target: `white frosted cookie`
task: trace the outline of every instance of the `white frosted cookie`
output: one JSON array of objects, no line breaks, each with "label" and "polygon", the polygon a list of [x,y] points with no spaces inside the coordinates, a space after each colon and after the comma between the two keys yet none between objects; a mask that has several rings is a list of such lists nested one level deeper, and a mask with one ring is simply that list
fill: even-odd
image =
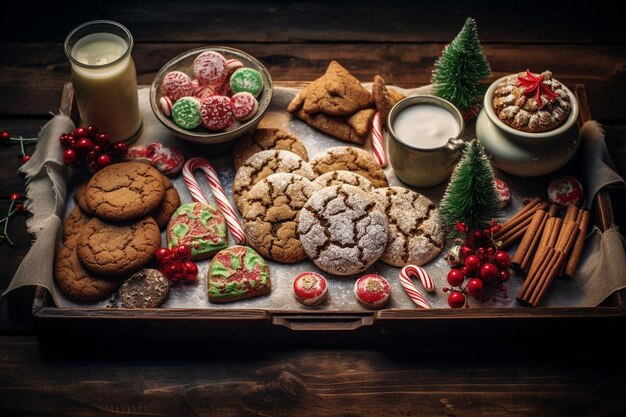
[{"label": "white frosted cookie", "polygon": [[349,275],[359,273],[365,270],[381,257],[387,243],[388,229],[387,216],[378,206],[372,195],[355,186],[345,184],[327,187],[314,192],[301,210],[297,230],[302,245],[306,253],[318,267],[327,272],[338,275]]},{"label": "white frosted cookie", "polygon": [[411,190],[401,187],[387,187],[375,189],[372,194],[378,197],[377,206],[386,213],[389,226],[388,244],[380,259],[392,266],[402,267],[408,264],[424,265],[436,257],[443,249],[445,237],[439,221],[439,212],[434,203],[426,197]]}]

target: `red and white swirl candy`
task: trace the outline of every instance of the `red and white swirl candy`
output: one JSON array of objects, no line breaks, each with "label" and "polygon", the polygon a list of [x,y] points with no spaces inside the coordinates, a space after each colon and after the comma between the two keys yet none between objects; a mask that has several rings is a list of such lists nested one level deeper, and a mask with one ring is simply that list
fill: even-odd
[{"label": "red and white swirl candy", "polygon": [[158,169],[161,172],[166,175],[171,176],[178,174],[181,170],[185,161],[183,153],[175,147],[164,147],[161,143],[155,142],[147,146],[147,155],[151,160],[151,165]]},{"label": "red and white swirl candy", "polygon": [[159,102],[161,109],[163,113],[166,117],[171,117],[173,104],[170,98],[166,96],[162,96],[159,100]]},{"label": "red and white swirl candy", "polygon": [[434,283],[426,271],[421,267],[414,265],[405,265],[400,272],[400,280],[401,284],[411,299],[419,308],[430,309],[431,307],[429,303],[411,280],[411,275],[419,278],[424,288],[427,292],[433,292],[435,289]]},{"label": "red and white swirl candy", "polygon": [[209,161],[205,159],[196,157],[188,160],[183,167],[183,178],[191,194],[194,201],[206,204],[209,204],[193,174],[196,169],[201,170],[208,181],[215,200],[221,212],[224,216],[230,231],[238,245],[245,245],[245,237],[242,226],[229,201],[221,184],[217,173]]},{"label": "red and white swirl candy", "polygon": [[381,167],[385,167],[387,164],[387,159],[384,141],[382,124],[380,120],[380,113],[377,112],[374,116],[372,120],[372,148],[374,156],[377,162]]}]

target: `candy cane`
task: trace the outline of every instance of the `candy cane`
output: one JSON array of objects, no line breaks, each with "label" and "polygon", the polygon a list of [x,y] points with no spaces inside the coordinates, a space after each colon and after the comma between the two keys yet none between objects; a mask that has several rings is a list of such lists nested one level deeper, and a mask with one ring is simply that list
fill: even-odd
[{"label": "candy cane", "polygon": [[374,156],[376,160],[381,167],[385,167],[387,164],[387,160],[383,136],[383,132],[382,125],[380,119],[380,114],[377,112],[374,116],[372,122],[372,145]]},{"label": "candy cane", "polygon": [[427,309],[431,309],[431,306],[413,283],[409,276],[415,276],[419,278],[424,288],[427,292],[433,292],[435,288],[434,284],[432,280],[424,269],[415,265],[408,265],[403,267],[400,273],[400,281],[403,287],[413,302],[419,307]]},{"label": "candy cane", "polygon": [[217,173],[209,161],[198,157],[189,159],[184,165],[183,170],[183,178],[191,194],[194,201],[206,204],[208,204],[208,201],[202,192],[193,174],[194,170],[199,169],[203,172],[208,181],[217,204],[225,218],[231,233],[235,239],[237,243],[241,245],[245,244],[245,236],[241,224],[230,203],[219,180]]}]

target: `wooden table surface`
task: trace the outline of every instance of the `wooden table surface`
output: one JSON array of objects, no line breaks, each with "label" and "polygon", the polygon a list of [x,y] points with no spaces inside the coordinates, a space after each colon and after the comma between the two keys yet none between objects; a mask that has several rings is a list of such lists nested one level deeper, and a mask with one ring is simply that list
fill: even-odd
[{"label": "wooden table surface", "polygon": [[[624,360],[616,338],[623,326],[590,345],[545,346],[528,331],[528,342],[512,349],[505,342],[466,351],[462,346],[473,334],[452,335],[449,349],[430,351],[417,346],[351,347],[266,346],[182,346],[165,352],[145,347],[114,356],[93,352],[63,355],[40,350],[29,314],[34,291],[24,288],[0,300],[0,415],[5,416],[145,416],[290,416],[299,415],[366,416],[396,415],[499,416],[626,416]],[[30,2],[11,2],[3,6],[0,45],[0,130],[32,137],[59,107],[61,88],[69,78],[69,66],[62,49],[63,38],[78,24],[95,19],[114,19],[126,25],[135,36],[134,58],[140,83],[149,83],[165,61],[186,50],[207,44],[235,46],[254,55],[266,65],[275,80],[309,81],[319,76],[332,58],[338,60],[364,82],[378,74],[397,85],[414,86],[428,83],[435,58],[460,29],[467,15],[477,19],[480,37],[495,77],[529,68],[534,71],[549,69],[563,82],[585,84],[594,117],[605,125],[607,145],[620,173],[626,172],[626,35],[621,14],[596,2],[570,2],[566,6],[535,2],[488,5],[442,0],[423,5],[412,2],[239,2],[111,2],[34,5]],[[16,245],[0,244],[0,288],[6,288],[31,242],[23,216],[12,220],[8,229]],[[0,148],[0,213],[7,211],[9,193],[26,191],[15,146]],[[616,207],[618,222],[624,225],[624,196]]]}]

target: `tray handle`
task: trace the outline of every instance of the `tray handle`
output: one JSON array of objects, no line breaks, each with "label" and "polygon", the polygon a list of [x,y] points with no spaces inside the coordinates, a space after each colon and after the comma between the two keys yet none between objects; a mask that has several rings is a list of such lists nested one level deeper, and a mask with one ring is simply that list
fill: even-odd
[{"label": "tray handle", "polygon": [[364,326],[369,326],[373,324],[374,318],[372,313],[368,313],[360,315],[340,315],[336,314],[329,315],[323,314],[307,315],[285,314],[278,314],[272,315],[272,324],[283,326],[294,331],[352,331]]}]

